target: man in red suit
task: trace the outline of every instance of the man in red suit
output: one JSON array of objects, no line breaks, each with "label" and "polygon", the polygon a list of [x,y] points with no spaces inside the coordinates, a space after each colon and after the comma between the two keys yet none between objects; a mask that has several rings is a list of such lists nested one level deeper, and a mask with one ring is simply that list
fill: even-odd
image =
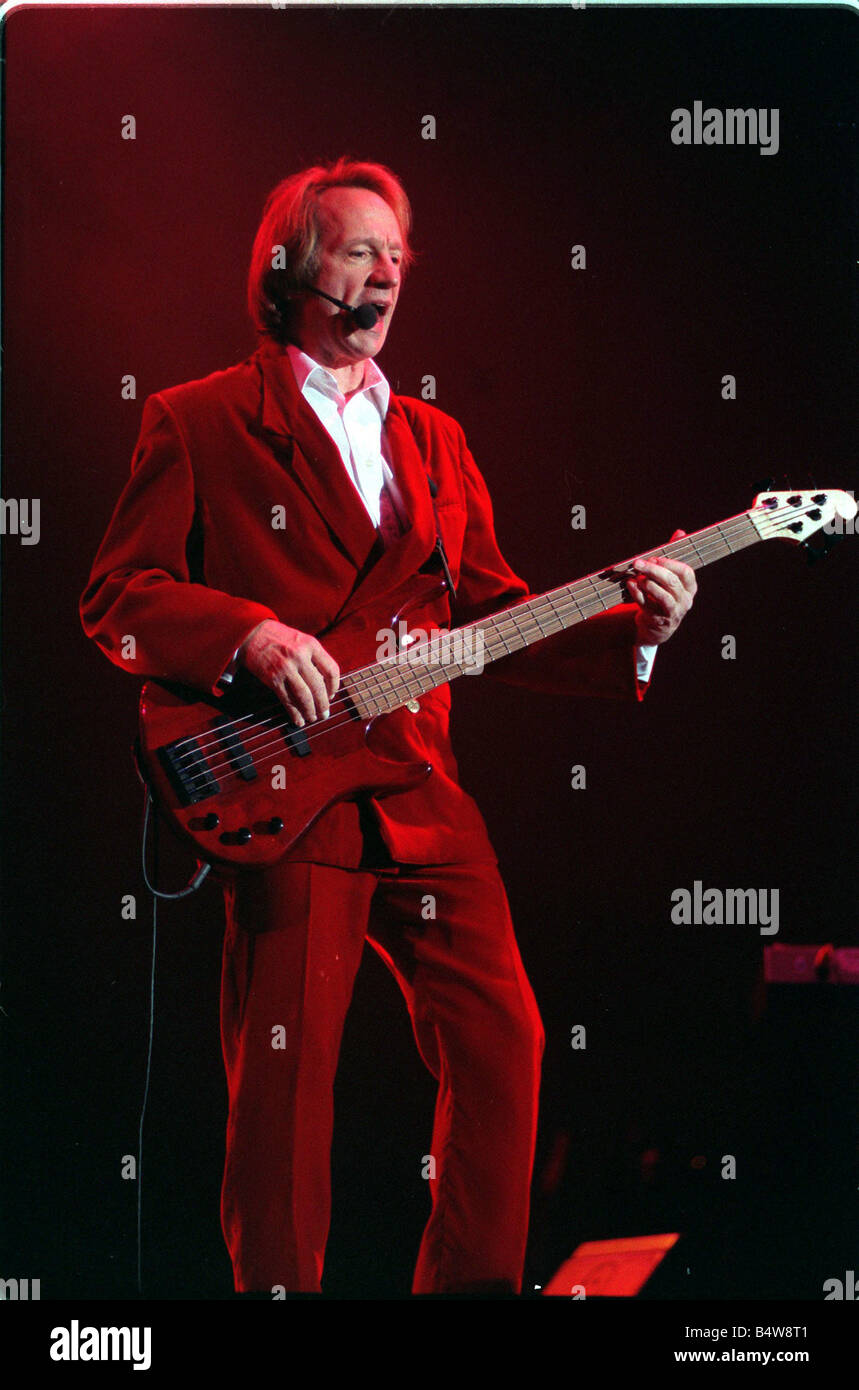
[{"label": "man in red suit", "polygon": [[[368,663],[413,577],[437,567],[439,537],[456,591],[455,622],[463,625],[525,598],[529,588],[507,565],[496,544],[489,495],[457,422],[429,404],[393,394],[374,360],[385,342],[409,261],[410,209],[402,186],[384,166],[342,160],[285,179],[267,201],[253,252],[248,297],[261,345],[245,363],[148,397],[129,481],[117,505],[80,606],[85,630],[118,666],[218,695],[242,666],[274,691],[298,727],[326,719],[339,688],[340,668],[331,653],[345,624],[366,637],[353,666]],[[221,1217],[238,1291],[320,1291],[329,1219],[333,1085],[342,1030],[365,939],[386,962],[406,998],[420,1054],[439,1084],[430,1154],[420,1159],[433,1199],[412,1285],[415,1294],[521,1289],[544,1031],[517,947],[497,861],[476,803],[461,789],[448,732],[450,686],[445,684],[379,723],[380,748],[388,757],[432,763],[432,774],[416,789],[344,800],[327,809],[273,868],[225,875],[226,930],[222,969],[221,1034],[230,1100]],[[553,692],[641,698],[654,646],[668,639],[691,605],[696,581],[688,565],[641,561],[633,601],[494,663],[488,670],[505,680]],[[450,596],[441,584],[409,617],[426,632],[451,624]]]}]

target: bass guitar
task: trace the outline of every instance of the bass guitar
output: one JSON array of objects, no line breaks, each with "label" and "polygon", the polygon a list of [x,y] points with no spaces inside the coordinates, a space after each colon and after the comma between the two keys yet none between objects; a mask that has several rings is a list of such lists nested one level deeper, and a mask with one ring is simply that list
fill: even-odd
[{"label": "bass guitar", "polygon": [[[354,615],[325,635],[324,645],[341,668],[341,682],[328,719],[298,728],[269,690],[247,676],[221,698],[150,680],[141,693],[138,762],[142,776],[170,824],[192,842],[201,860],[236,867],[262,867],[277,861],[333,802],[367,792],[380,797],[415,787],[433,771],[428,762],[397,762],[374,751],[374,730],[380,721],[417,712],[422,695],[473,668],[476,657],[487,664],[630,600],[625,582],[634,572],[633,561],[627,561],[521,602],[464,627],[415,636],[403,615],[428,597],[426,581],[414,580],[411,595],[391,617],[390,632],[399,634],[395,650],[379,659],[378,632],[366,615]],[[748,511],[646,553],[641,558],[672,557],[697,569],[758,542],[775,538],[803,544],[824,527],[835,534],[856,515],[857,503],[844,490],[760,493]],[[446,587],[433,578],[435,592]]]}]

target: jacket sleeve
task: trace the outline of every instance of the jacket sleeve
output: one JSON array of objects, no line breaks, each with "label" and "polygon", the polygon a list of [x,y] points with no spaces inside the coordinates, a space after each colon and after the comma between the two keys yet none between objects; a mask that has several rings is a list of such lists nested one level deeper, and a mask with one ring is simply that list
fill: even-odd
[{"label": "jacket sleeve", "polygon": [[[647,687],[636,675],[636,604],[623,604],[487,665],[485,673],[512,685],[525,686],[548,693],[641,699]],[[462,435],[460,460],[467,507],[467,520],[457,592],[455,621],[459,627],[531,596],[527,583],[515,574],[500,553],[495,535],[490,494]]]},{"label": "jacket sleeve", "polygon": [[146,399],[129,481],[120,496],[79,605],[84,630],[116,665],[140,677],[152,677],[186,684],[219,695],[218,681],[237,648],[261,621],[278,617],[269,607],[211,588],[192,575],[189,558],[200,536],[192,465],[178,423],[167,403],[157,394]]}]

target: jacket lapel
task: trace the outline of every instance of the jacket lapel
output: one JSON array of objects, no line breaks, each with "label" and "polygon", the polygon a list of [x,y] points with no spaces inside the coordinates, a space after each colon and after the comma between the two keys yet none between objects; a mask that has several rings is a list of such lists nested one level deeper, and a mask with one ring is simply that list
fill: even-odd
[{"label": "jacket lapel", "polygon": [[283,461],[337,537],[346,553],[360,570],[379,536],[358,494],[348,477],[336,445],[298,389],[286,350],[275,344],[267,344],[257,351],[261,374],[262,395],[259,428],[277,443]]},{"label": "jacket lapel", "polygon": [[258,429],[276,443],[285,465],[306,492],[360,573],[359,580],[348,601],[350,609],[397,585],[405,577],[417,571],[431,553],[435,542],[435,521],[425,468],[411,428],[395,395],[391,395],[385,426],[391,463],[403,502],[404,533],[385,549],[357,491],[346,472],[338,448],[298,389],[286,350],[275,343],[265,343],[256,353],[261,376],[261,405]]},{"label": "jacket lapel", "polygon": [[402,497],[404,533],[385,549],[354,591],[350,605],[362,603],[391,589],[418,571],[432,551],[435,541],[435,521],[425,468],[412,431],[397,398],[392,393],[385,421],[385,428],[391,465]]}]

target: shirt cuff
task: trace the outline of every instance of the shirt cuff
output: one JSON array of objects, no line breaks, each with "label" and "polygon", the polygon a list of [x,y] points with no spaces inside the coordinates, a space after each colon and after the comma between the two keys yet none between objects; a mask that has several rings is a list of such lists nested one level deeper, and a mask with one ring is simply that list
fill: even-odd
[{"label": "shirt cuff", "polygon": [[636,658],[636,675],[638,680],[645,684],[649,682],[657,648],[656,644],[637,646],[635,650]]},{"label": "shirt cuff", "polygon": [[218,679],[217,685],[225,688],[232,684],[238,668],[238,653],[239,649],[236,649],[230,662]]}]

